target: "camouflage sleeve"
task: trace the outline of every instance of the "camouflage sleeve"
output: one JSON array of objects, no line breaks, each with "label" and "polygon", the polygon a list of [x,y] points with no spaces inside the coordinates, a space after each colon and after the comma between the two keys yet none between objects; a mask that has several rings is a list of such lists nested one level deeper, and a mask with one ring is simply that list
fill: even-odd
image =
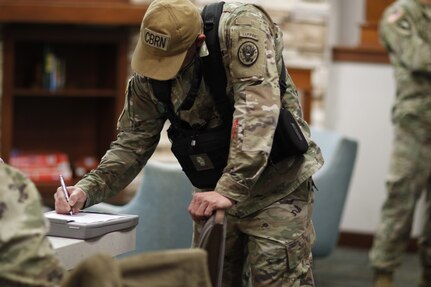
[{"label": "camouflage sleeve", "polygon": [[403,7],[399,5],[391,5],[384,13],[380,25],[380,38],[382,43],[389,52],[392,63],[405,69],[412,72],[431,72],[431,21],[426,19],[422,11],[415,11],[421,8],[416,9]]},{"label": "camouflage sleeve", "polygon": [[126,92],[125,105],[121,115],[119,119],[117,128],[118,132],[116,141],[112,142],[110,148],[103,157],[99,166],[88,174],[80,181],[76,185],[85,191],[87,195],[86,207],[93,205],[110,197],[122,190],[136,177],[153,153],[160,139],[160,133],[164,125],[165,119],[162,114],[158,112],[155,101],[150,95],[148,82],[142,77],[135,75],[129,81]]},{"label": "camouflage sleeve", "polygon": [[56,286],[60,281],[64,273],[64,269],[55,254],[55,252],[46,236],[48,229],[48,222],[43,215],[42,208],[41,199],[35,185],[29,180],[19,171],[5,164],[0,164],[0,286]]},{"label": "camouflage sleeve", "polygon": [[242,201],[249,196],[249,191],[256,182],[266,166],[272,143],[274,133],[278,118],[280,105],[279,79],[275,56],[274,40],[271,35],[270,26],[265,17],[257,17],[258,12],[252,11],[240,14],[227,25],[226,38],[228,56],[228,75],[232,82],[234,94],[234,111],[232,127],[230,151],[227,166],[224,173],[218,183],[215,190],[221,194],[237,201]]}]

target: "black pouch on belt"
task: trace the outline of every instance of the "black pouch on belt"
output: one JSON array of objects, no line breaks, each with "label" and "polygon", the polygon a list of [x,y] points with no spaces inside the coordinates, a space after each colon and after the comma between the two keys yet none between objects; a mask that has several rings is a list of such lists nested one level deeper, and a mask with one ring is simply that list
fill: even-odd
[{"label": "black pouch on belt", "polygon": [[183,129],[175,129],[171,127],[167,132],[172,143],[171,149],[181,166],[183,170],[193,185],[198,188],[205,189],[214,189],[221,176],[226,165],[229,152],[230,138],[230,127],[222,126],[222,127],[199,131]]}]

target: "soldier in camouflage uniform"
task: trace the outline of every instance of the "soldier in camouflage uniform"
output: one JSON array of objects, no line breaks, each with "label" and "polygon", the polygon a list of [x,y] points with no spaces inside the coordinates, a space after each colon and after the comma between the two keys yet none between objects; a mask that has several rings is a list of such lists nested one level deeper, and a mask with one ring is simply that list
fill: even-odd
[{"label": "soldier in camouflage uniform", "polygon": [[[414,212],[417,201],[423,191],[427,192],[427,202],[431,197],[431,61],[431,0],[401,0],[395,2],[385,10],[380,26],[381,38],[383,44],[388,51],[395,70],[395,75],[397,86],[396,98],[391,117],[395,127],[395,138],[389,172],[386,183],[388,194],[382,209],[382,216],[370,254],[371,263],[375,270],[374,286],[393,286],[393,273],[396,267],[401,263],[402,255],[408,243],[411,230]],[[422,287],[431,286],[431,237],[430,204],[428,201],[424,228],[419,240],[421,261],[423,266]]]},{"label": "soldier in camouflage uniform", "polygon": [[0,285],[5,287],[14,286],[58,286],[65,270],[59,262],[51,245],[45,236],[48,230],[48,222],[44,217],[42,211],[41,199],[37,190],[33,183],[29,180],[20,172],[4,163],[0,163]]},{"label": "soldier in camouflage uniform", "polygon": [[[282,66],[283,41],[281,32],[264,10],[256,5],[226,2],[220,20],[219,34],[221,50],[226,71],[228,96],[234,108],[229,155],[227,165],[214,190],[206,191],[196,190],[189,206],[189,212],[195,221],[195,240],[205,219],[218,209],[226,209],[228,216],[224,278],[224,286],[314,286],[311,268],[312,261],[311,248],[315,235],[311,220],[313,196],[311,176],[322,166],[323,160],[318,146],[312,141],[308,125],[303,119],[296,89],[291,79],[287,75],[287,90],[280,98],[279,77]],[[67,188],[70,195],[70,207],[59,188],[55,195],[57,212],[66,213],[72,208],[73,212],[100,202],[122,190],[141,170],[156,148],[166,119],[150,84],[150,79],[163,80],[172,79],[171,100],[173,108],[181,119],[192,125],[209,129],[222,125],[222,119],[203,80],[194,103],[189,111],[179,110],[193,82],[194,67],[200,58],[208,55],[199,9],[187,0],[154,0],[148,8],[141,26],[141,35],[132,58],[132,67],[136,72],[129,81],[126,93],[125,107],[118,122],[118,136],[102,159],[100,165],[75,185]],[[289,157],[276,164],[267,163],[281,106],[288,108],[296,119],[309,144],[309,149],[305,154]]]}]

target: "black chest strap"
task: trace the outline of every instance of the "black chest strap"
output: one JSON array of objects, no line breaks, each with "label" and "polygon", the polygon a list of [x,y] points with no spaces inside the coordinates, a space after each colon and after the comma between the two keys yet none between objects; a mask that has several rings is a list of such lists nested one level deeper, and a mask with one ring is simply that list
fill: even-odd
[{"label": "black chest strap", "polygon": [[223,63],[218,32],[219,22],[223,10],[224,2],[217,2],[206,5],[202,11],[202,16],[204,24],[204,32],[206,36],[206,44],[209,52],[208,56],[202,58],[203,66],[203,75],[205,83],[209,88],[211,95],[219,113],[226,124],[231,125],[233,114],[233,105],[226,94],[227,81],[225,68]]}]

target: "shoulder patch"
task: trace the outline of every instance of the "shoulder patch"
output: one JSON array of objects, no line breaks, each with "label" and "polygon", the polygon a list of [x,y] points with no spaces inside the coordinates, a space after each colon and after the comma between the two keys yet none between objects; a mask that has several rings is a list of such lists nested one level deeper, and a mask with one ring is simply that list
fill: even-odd
[{"label": "shoulder patch", "polygon": [[397,25],[401,28],[405,30],[410,30],[411,26],[409,21],[405,19],[400,19],[402,20],[398,21]]},{"label": "shoulder patch", "polygon": [[395,22],[402,17],[405,13],[403,9],[399,8],[400,9],[396,9],[389,14],[386,19],[387,22],[389,23],[393,23]]},{"label": "shoulder patch", "polygon": [[246,31],[240,31],[239,33],[239,37],[242,38],[247,38],[252,39],[258,41],[259,39],[258,40],[258,35],[255,33],[250,32]]},{"label": "shoulder patch", "polygon": [[258,58],[259,54],[259,50],[256,44],[250,41],[246,41],[239,46],[238,51],[238,58],[241,63],[246,66],[250,66],[254,64]]}]

